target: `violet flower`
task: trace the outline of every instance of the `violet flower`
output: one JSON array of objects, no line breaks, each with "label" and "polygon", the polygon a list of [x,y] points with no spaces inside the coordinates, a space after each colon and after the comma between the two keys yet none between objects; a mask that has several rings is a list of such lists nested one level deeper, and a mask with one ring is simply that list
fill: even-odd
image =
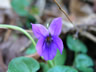
[{"label": "violet flower", "polygon": [[63,44],[62,40],[58,37],[60,35],[62,26],[62,18],[58,17],[59,18],[55,18],[50,25],[48,29],[43,26],[44,25],[38,24],[32,24],[32,28],[33,32],[36,37],[37,39],[38,37],[38,43],[37,41],[36,49],[39,55],[40,53],[40,56],[43,56],[45,60],[51,60],[55,57],[57,52],[57,47],[62,55],[63,48]]}]

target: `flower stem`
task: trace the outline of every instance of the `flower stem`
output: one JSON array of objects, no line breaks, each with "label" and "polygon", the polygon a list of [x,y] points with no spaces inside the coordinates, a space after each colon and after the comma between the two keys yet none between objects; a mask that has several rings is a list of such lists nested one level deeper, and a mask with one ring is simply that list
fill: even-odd
[{"label": "flower stem", "polygon": [[36,45],[36,44],[34,40],[30,34],[28,32],[21,28],[17,26],[4,24],[0,24],[0,28],[5,28],[12,29],[20,31],[26,35],[32,42],[34,45],[35,47]]},{"label": "flower stem", "polygon": [[[51,68],[55,66],[54,62],[52,61],[54,60],[50,60],[46,61],[49,67]],[[40,58],[45,59],[43,57]]]},{"label": "flower stem", "polygon": [[55,66],[52,60],[48,60],[47,62],[50,68],[54,67]]}]

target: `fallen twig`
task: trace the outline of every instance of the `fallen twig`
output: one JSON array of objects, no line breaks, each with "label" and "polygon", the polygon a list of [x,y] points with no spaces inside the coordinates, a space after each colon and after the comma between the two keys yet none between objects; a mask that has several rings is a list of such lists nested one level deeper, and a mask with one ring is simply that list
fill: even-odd
[{"label": "fallen twig", "polygon": [[84,31],[78,33],[80,33],[80,34],[90,39],[96,43],[96,37],[91,34],[91,33]]},{"label": "fallen twig", "polygon": [[[8,29],[6,33],[5,34],[4,41],[8,40],[9,37],[12,31],[13,30]],[[14,20],[12,18],[10,25],[13,25],[14,24]]]},{"label": "fallen twig", "polygon": [[69,21],[73,24],[72,20],[71,20],[67,14],[61,7],[56,0],[53,1],[57,4],[57,5],[61,11],[62,11]]}]

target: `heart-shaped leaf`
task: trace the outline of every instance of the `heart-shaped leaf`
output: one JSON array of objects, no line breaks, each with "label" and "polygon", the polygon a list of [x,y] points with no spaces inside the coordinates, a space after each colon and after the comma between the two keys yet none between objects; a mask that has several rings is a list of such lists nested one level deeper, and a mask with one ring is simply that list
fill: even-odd
[{"label": "heart-shaped leaf", "polygon": [[91,67],[94,65],[92,59],[88,56],[85,54],[81,54],[77,55],[77,56],[75,60],[75,64],[76,68],[77,68],[81,71],[86,72],[93,72],[93,69]]},{"label": "heart-shaped leaf", "polygon": [[48,70],[48,72],[79,72],[77,70],[71,67],[67,66],[56,66]]},{"label": "heart-shaped leaf", "polygon": [[21,16],[27,16],[28,14],[28,9],[30,4],[32,0],[12,0],[11,3],[13,10],[17,12],[16,13],[20,15]]},{"label": "heart-shaped leaf", "polygon": [[87,52],[87,48],[85,44],[78,39],[75,38],[70,35],[68,35],[67,38],[67,45],[69,49],[73,51],[78,52],[86,53]]},{"label": "heart-shaped leaf", "polygon": [[89,67],[91,68],[87,68],[81,67],[78,69],[83,72],[94,72],[93,68]]},{"label": "heart-shaped leaf", "polygon": [[9,63],[8,68],[8,72],[37,72],[37,71],[40,67],[38,62],[34,59],[33,58],[21,57],[17,57],[19,58],[15,58]]}]

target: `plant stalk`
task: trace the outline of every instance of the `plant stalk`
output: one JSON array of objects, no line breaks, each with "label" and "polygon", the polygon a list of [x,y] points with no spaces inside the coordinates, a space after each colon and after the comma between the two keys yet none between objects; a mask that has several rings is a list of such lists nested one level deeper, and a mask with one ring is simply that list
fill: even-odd
[{"label": "plant stalk", "polygon": [[21,28],[17,26],[4,24],[0,24],[0,28],[6,28],[10,29],[17,30],[23,33],[31,40],[34,45],[35,47],[36,45],[36,44],[34,40],[30,34],[28,32]]}]

